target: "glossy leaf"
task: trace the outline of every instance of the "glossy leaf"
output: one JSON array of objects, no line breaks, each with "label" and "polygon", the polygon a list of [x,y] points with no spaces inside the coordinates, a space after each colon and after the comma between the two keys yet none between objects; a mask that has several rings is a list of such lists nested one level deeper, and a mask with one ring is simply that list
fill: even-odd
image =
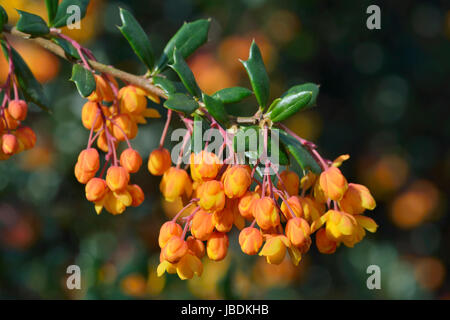
[{"label": "glossy leaf", "polygon": [[311,91],[312,93],[312,97],[310,101],[305,107],[305,109],[308,108],[315,106],[317,101],[317,97],[319,93],[319,85],[312,83],[304,83],[306,84],[297,85],[290,88],[283,96],[285,96],[294,93],[298,93],[304,91]]},{"label": "glossy leaf", "polygon": [[80,10],[80,17],[82,20],[85,16],[90,0],[63,0],[59,5],[53,22],[54,23],[50,25],[57,28],[61,28],[67,26],[69,18],[71,18],[74,12],[75,11],[69,10],[73,7],[70,6],[77,6]]},{"label": "glossy leaf", "polygon": [[[31,101],[43,109],[48,111],[47,107],[48,103],[46,96],[44,94],[43,89],[41,85],[36,79],[31,71],[20,55],[17,52],[14,48],[11,48],[12,55],[12,59],[14,63],[15,69],[15,73],[19,86],[23,93],[27,101]],[[1,40],[1,44],[3,51],[9,60],[8,50],[5,42]]]},{"label": "glossy leaf", "polygon": [[286,147],[289,152],[295,159],[303,170],[310,170],[315,173],[320,173],[321,169],[320,167],[313,157],[309,152],[301,143],[291,136],[287,134],[284,130],[279,130],[279,134],[280,140]]},{"label": "glossy leaf", "polygon": [[269,115],[270,119],[275,122],[283,121],[302,109],[304,109],[310,101],[312,97],[312,91],[300,91],[302,92],[295,93],[295,92],[287,95],[281,98],[271,111]]},{"label": "glossy leaf", "polygon": [[194,75],[189,67],[181,55],[180,51],[175,47],[174,54],[174,63],[170,66],[178,75],[180,79],[190,94],[196,97],[200,97],[201,91],[195,79]]},{"label": "glossy leaf", "polygon": [[74,58],[77,60],[81,59],[80,58],[78,51],[74,48],[72,44],[70,44],[67,40],[60,38],[52,38],[52,41],[59,45],[65,52],[67,57],[72,59]]},{"label": "glossy leaf", "polygon": [[198,103],[195,100],[188,96],[182,93],[176,93],[169,97],[169,99],[165,101],[164,106],[169,109],[182,112],[186,114],[190,114],[194,112],[198,107]]},{"label": "glossy leaf", "polygon": [[58,8],[58,0],[45,0],[48,17],[49,23],[49,25],[52,25]]},{"label": "glossy leaf", "polygon": [[168,97],[169,97],[176,92],[176,88],[172,81],[165,78],[158,76],[156,76],[152,78],[153,80],[153,84],[158,87],[162,89]]},{"label": "glossy leaf", "polygon": [[91,72],[80,65],[74,63],[72,70],[72,76],[70,80],[75,83],[78,91],[82,97],[88,97],[96,88],[96,84],[94,76]]},{"label": "glossy leaf", "polygon": [[19,10],[17,10],[20,16],[20,17],[16,25],[16,29],[24,33],[29,34],[33,36],[38,36],[47,35],[50,31],[45,21],[40,17],[36,15]]},{"label": "glossy leaf", "polygon": [[141,26],[138,22],[130,12],[124,9],[120,8],[120,17],[123,25],[119,28],[122,33],[129,43],[135,53],[139,58],[147,67],[148,69],[152,69],[154,65],[154,57],[152,47],[147,35]]},{"label": "glossy leaf", "polygon": [[3,27],[8,21],[8,16],[4,8],[0,5],[0,34],[3,29]]},{"label": "glossy leaf", "polygon": [[224,107],[224,105],[221,101],[203,93],[202,95],[202,99],[204,103],[206,108],[208,111],[219,124],[223,127],[227,127],[229,124],[229,120],[228,115]]},{"label": "glossy leaf", "polygon": [[261,107],[265,107],[268,102],[270,90],[269,83],[269,78],[259,49],[254,40],[251,45],[249,57],[247,61],[240,60],[244,66],[247,72],[255,95],[258,102]]},{"label": "glossy leaf", "polygon": [[220,101],[225,104],[237,103],[249,96],[252,95],[252,91],[246,88],[240,87],[232,87],[230,88],[226,88],[221,90],[214,93],[212,97]]},{"label": "glossy leaf", "polygon": [[183,58],[185,59],[190,56],[190,55],[207,41],[209,28],[211,20],[201,19],[189,23],[185,23],[170,40],[167,44],[158,62],[155,73],[157,73],[165,69],[168,63],[173,63],[173,57],[174,49],[177,48]]}]

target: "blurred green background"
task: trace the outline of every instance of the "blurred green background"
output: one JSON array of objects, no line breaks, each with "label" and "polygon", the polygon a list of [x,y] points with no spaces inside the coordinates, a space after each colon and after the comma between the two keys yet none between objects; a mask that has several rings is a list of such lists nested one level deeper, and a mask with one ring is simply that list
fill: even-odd
[{"label": "blurred green background", "polygon": [[[297,269],[288,259],[279,266],[265,264],[264,258],[246,256],[239,251],[236,229],[231,237],[230,252],[226,260],[218,263],[206,261],[202,278],[183,282],[176,276],[155,277],[159,254],[157,239],[159,227],[177,209],[162,201],[158,188],[160,178],[151,176],[144,165],[132,179],[145,190],[146,200],[140,207],[128,209],[122,216],[112,216],[105,212],[97,216],[92,205],[84,198],[84,187],[75,180],[73,169],[77,155],[85,146],[89,133],[82,127],[80,115],[83,102],[70,81],[70,66],[41,49],[13,38],[13,44],[29,64],[37,78],[45,84],[53,112],[50,116],[34,108],[25,122],[39,134],[36,148],[0,163],[0,298],[91,299],[261,298],[276,299],[322,298],[333,299],[437,299],[450,298],[449,268],[450,264],[450,229],[447,197],[449,190],[450,167],[448,111],[450,71],[450,5],[444,1],[340,1],[296,0],[282,1],[258,0],[208,1],[204,0],[126,1],[93,0],[81,29],[67,32],[92,50],[99,60],[136,74],[145,72],[115,25],[120,25],[118,7],[129,8],[144,27],[158,53],[183,22],[206,17],[212,18],[209,43],[188,60],[201,87],[207,94],[231,85],[248,85],[244,70],[237,58],[247,59],[251,39],[255,38],[262,51],[271,79],[271,96],[277,97],[292,85],[308,81],[321,84],[318,107],[299,114],[286,123],[298,134],[318,144],[323,155],[331,159],[348,152],[352,157],[341,168],[349,180],[368,185],[379,205],[370,215],[380,226],[377,233],[369,235],[353,249],[340,247],[335,255],[320,255],[314,245]],[[148,154],[157,146],[164,121],[160,119],[141,127],[133,144],[147,161]],[[0,0],[13,22],[16,18],[15,7],[47,17],[43,0]],[[82,277],[82,290],[66,290],[66,267],[71,264],[80,265]],[[382,30],[368,30],[366,8],[371,4],[381,5]],[[373,264],[381,267],[381,290],[367,290],[367,267]],[[6,69],[3,56],[0,60],[0,83],[4,78]],[[254,110],[247,106],[242,113],[249,114]]]}]

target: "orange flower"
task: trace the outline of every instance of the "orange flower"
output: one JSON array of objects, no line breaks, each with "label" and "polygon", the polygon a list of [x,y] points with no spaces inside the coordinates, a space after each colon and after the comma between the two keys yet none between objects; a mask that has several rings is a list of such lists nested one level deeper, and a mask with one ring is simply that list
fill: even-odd
[{"label": "orange flower", "polygon": [[19,150],[24,151],[22,150],[27,150],[33,148],[36,142],[36,136],[34,132],[31,128],[25,126],[21,126],[21,127],[17,129],[15,133],[19,143]]},{"label": "orange flower", "polygon": [[331,240],[327,237],[325,229],[322,228],[317,231],[316,236],[316,245],[319,251],[320,252],[324,254],[331,254],[335,252],[337,247],[337,242]]},{"label": "orange flower", "polygon": [[191,172],[191,176],[194,181],[198,181],[214,179],[217,175],[221,167],[220,161],[218,157],[213,153],[203,150],[197,154],[193,153],[191,155],[191,160],[190,166]]},{"label": "orange flower", "polygon": [[230,168],[225,172],[223,182],[224,180],[224,190],[227,197],[232,198],[237,198],[243,196],[250,186],[251,184],[251,172],[249,166],[239,165],[235,165]]},{"label": "orange flower", "polygon": [[309,171],[308,172],[308,173],[301,178],[300,183],[300,187],[305,191],[311,188],[315,183],[317,179],[317,177],[313,172]]},{"label": "orange flower", "polygon": [[261,256],[265,256],[268,263],[271,264],[279,264],[285,259],[286,249],[290,246],[289,241],[287,237],[283,235],[275,235],[273,236],[269,236],[260,253],[258,254]]},{"label": "orange flower", "polygon": [[263,241],[263,238],[261,232],[257,229],[252,227],[248,227],[241,230],[239,237],[239,243],[243,252],[249,255],[253,255],[257,254],[262,245]]},{"label": "orange flower", "polygon": [[171,237],[176,236],[181,237],[183,230],[181,226],[177,223],[172,221],[167,221],[161,226],[158,241],[160,248],[164,248]]},{"label": "orange flower", "polygon": [[203,242],[202,241],[195,238],[193,236],[189,236],[186,241],[188,246],[189,251],[196,255],[200,260],[205,254],[205,246]]},{"label": "orange flower", "polygon": [[80,166],[80,168],[78,169],[88,172],[94,172],[94,175],[96,171],[99,169],[100,163],[98,151],[94,148],[89,148],[80,152],[79,156],[78,157],[78,162]]},{"label": "orange flower", "polygon": [[82,109],[81,117],[83,125],[85,128],[90,130],[93,126],[93,130],[96,131],[100,129],[103,123],[103,120],[101,115],[101,111],[97,102],[87,101],[84,105]]},{"label": "orange flower", "polygon": [[19,145],[16,136],[15,136],[11,134],[4,134],[2,137],[2,149],[3,153],[7,155],[11,155],[17,152]]},{"label": "orange flower", "polygon": [[126,138],[130,139],[134,139],[136,137],[138,130],[137,124],[132,120],[128,114],[124,114],[116,115],[113,119],[113,134],[116,139],[120,141],[122,141],[126,140]]},{"label": "orange flower", "polygon": [[[291,211],[292,210],[294,214],[294,217],[303,217],[303,210],[301,201],[299,196],[292,196],[287,199],[287,205],[284,200],[281,205],[281,210],[286,219],[288,219],[293,216],[292,215]],[[289,208],[291,209],[290,211]]]},{"label": "orange flower", "polygon": [[120,162],[121,166],[125,168],[128,172],[133,173],[137,172],[142,164],[142,159],[138,151],[135,150],[131,148],[126,148],[121,154],[120,158]]},{"label": "orange flower", "polygon": [[127,187],[129,180],[130,179],[129,174],[126,169],[120,166],[112,166],[108,168],[106,178],[106,182],[111,191],[118,191],[123,190]]},{"label": "orange flower", "polygon": [[299,217],[294,217],[296,218],[289,219],[286,225],[286,230],[285,228],[286,235],[290,242],[293,246],[300,250],[301,253],[308,251],[311,243],[310,234],[311,232],[309,224],[306,220]]},{"label": "orange flower", "polygon": [[324,193],[326,197],[336,201],[341,200],[348,187],[347,181],[338,168],[332,166],[327,169],[321,173],[320,178],[320,186]]},{"label": "orange flower", "polygon": [[8,111],[12,118],[16,119],[14,120],[22,121],[26,119],[28,107],[26,101],[22,100],[13,100],[9,102],[8,107]]},{"label": "orange flower", "polygon": [[325,214],[325,205],[316,201],[313,199],[309,197],[301,197],[299,199],[302,205],[303,211],[303,217],[310,223],[320,218],[320,217],[324,212]]},{"label": "orange flower", "polygon": [[152,151],[148,160],[148,169],[150,173],[154,175],[159,176],[163,175],[171,166],[171,158],[170,154],[168,150],[164,148],[160,148]]},{"label": "orange flower", "polygon": [[193,218],[191,228],[191,232],[194,237],[200,240],[204,241],[208,239],[212,233],[214,229],[214,226],[212,214],[209,213],[203,210],[198,210],[200,211],[196,212]]},{"label": "orange flower", "polygon": [[325,223],[326,223],[326,233],[328,238],[334,241],[338,242],[343,241],[347,237],[353,237],[357,232],[357,222],[353,216],[347,213],[340,211],[334,210],[330,210],[321,217],[321,218],[313,222],[311,229],[312,233]]},{"label": "orange flower", "polygon": [[234,216],[232,210],[229,206],[225,206],[225,208],[221,210],[213,212],[213,222],[217,231],[222,232],[229,232],[232,228],[234,221]]},{"label": "orange flower", "polygon": [[251,191],[247,191],[239,200],[238,208],[241,215],[248,220],[252,220],[254,217],[254,208],[256,201],[260,199],[260,195],[256,192]]},{"label": "orange flower", "polygon": [[[110,85],[102,76],[98,75],[94,75],[96,83],[96,87],[95,91],[91,93],[91,94],[88,98],[88,100],[93,101],[100,102],[104,101],[111,102],[115,99],[114,93]],[[115,84],[116,86],[117,88],[117,84]]]},{"label": "orange flower", "polygon": [[194,275],[201,276],[203,271],[203,266],[199,258],[195,255],[188,253],[187,254],[183,256],[176,266],[176,271],[178,275],[181,280],[192,279]]},{"label": "orange flower", "polygon": [[20,122],[13,118],[10,114],[8,110],[9,109],[4,109],[4,118],[6,121],[6,126],[4,126],[10,129],[10,130],[14,130],[19,126]]},{"label": "orange flower", "polygon": [[146,92],[139,88],[132,85],[127,86],[123,87],[119,90],[118,96],[120,100],[120,107],[121,111],[129,113],[136,115],[140,115],[147,107]]},{"label": "orange flower", "polygon": [[93,179],[89,180],[85,187],[85,191],[87,200],[90,201],[94,202],[99,200],[104,197],[109,190],[108,188],[105,180],[100,178],[91,178]]},{"label": "orange flower", "polygon": [[197,195],[200,199],[198,203],[201,208],[205,210],[212,211],[222,210],[225,205],[225,194],[223,188],[222,182],[215,180],[205,182],[200,185],[197,191]]},{"label": "orange flower", "polygon": [[164,173],[160,185],[160,190],[167,201],[172,202],[179,197],[182,196],[190,197],[192,193],[192,183],[186,171],[175,167],[171,167]]},{"label": "orange flower", "polygon": [[95,177],[96,171],[87,171],[82,169],[82,166],[80,162],[77,162],[74,168],[74,172],[77,179],[80,183],[85,184],[94,177]]},{"label": "orange flower", "polygon": [[164,247],[163,250],[163,255],[165,259],[171,263],[175,263],[179,261],[188,251],[188,246],[185,240],[178,236],[172,236]]},{"label": "orange flower", "polygon": [[369,190],[366,186],[359,184],[349,183],[348,188],[340,202],[339,200],[339,205],[343,211],[352,214],[359,214],[364,213],[365,209],[372,210],[376,207],[376,203]]},{"label": "orange flower", "polygon": [[223,260],[226,256],[228,250],[229,242],[227,234],[219,232],[213,232],[210,236],[207,241],[207,253],[208,257],[212,260],[217,261]]},{"label": "orange flower", "polygon": [[126,207],[131,205],[132,201],[131,195],[129,194],[127,190],[124,190],[119,192],[108,192],[105,197],[95,203],[95,207],[98,215],[100,214],[103,208],[103,207],[109,212],[114,215],[122,214],[125,211]]},{"label": "orange flower", "polygon": [[284,190],[283,185],[286,189],[286,190],[290,196],[297,195],[298,195],[299,191],[300,180],[298,176],[295,172],[287,170],[284,170],[280,175],[281,181],[278,181],[277,185],[278,189],[283,190]]},{"label": "orange flower", "polygon": [[138,185],[134,184],[133,185],[129,185],[127,186],[127,190],[131,196],[132,200],[131,206],[136,207],[140,205],[144,200],[145,197],[143,192],[141,188]]},{"label": "orange flower", "polygon": [[263,229],[267,230],[280,224],[280,218],[277,209],[275,205],[274,200],[268,197],[263,197],[255,202],[254,212],[257,224]]}]

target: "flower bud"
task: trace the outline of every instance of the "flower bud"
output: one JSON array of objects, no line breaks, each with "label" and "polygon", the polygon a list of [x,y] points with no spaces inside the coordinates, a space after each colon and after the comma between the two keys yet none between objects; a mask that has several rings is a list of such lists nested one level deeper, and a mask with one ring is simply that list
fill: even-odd
[{"label": "flower bud", "polygon": [[12,118],[16,119],[14,120],[22,121],[26,119],[28,107],[26,101],[22,100],[13,100],[9,102],[8,107],[8,111]]},{"label": "flower bud", "polygon": [[132,85],[129,85],[124,87],[119,90],[118,96],[120,100],[120,107],[122,111],[136,115],[140,115],[147,107],[146,92],[139,88]]},{"label": "flower bud", "polygon": [[203,210],[199,210],[199,211],[195,213],[192,221],[191,230],[191,234],[196,238],[202,241],[204,241],[208,239],[214,230],[214,226],[212,214],[209,213]]},{"label": "flower bud", "polygon": [[262,249],[259,254],[261,256],[265,256],[268,263],[271,264],[280,264],[284,260],[286,252],[287,247],[289,247],[289,241],[286,236],[282,235],[276,235],[268,238]]},{"label": "flower bud", "polygon": [[243,252],[249,255],[253,255],[257,254],[262,245],[263,241],[263,238],[261,232],[256,228],[250,227],[249,227],[242,229],[242,230],[239,235],[239,243]]},{"label": "flower bud", "polygon": [[234,216],[232,210],[229,206],[225,206],[225,208],[221,210],[215,211],[214,210],[213,217],[213,224],[214,224],[217,231],[222,232],[229,232],[232,228],[234,221]]},{"label": "flower bud", "polygon": [[[114,100],[115,96],[113,91],[109,83],[102,76],[98,75],[94,75],[96,84],[96,88],[94,92],[92,92],[90,96],[87,98],[91,101],[100,102],[104,101],[111,102]],[[117,84],[115,83],[115,84],[117,88]]]},{"label": "flower bud", "polygon": [[275,205],[274,200],[268,197],[263,197],[255,202],[254,212],[255,214],[255,218],[257,223],[262,229],[267,230],[273,227],[278,226],[280,222],[280,218]]},{"label": "flower bud", "polygon": [[285,201],[282,202],[281,207],[282,214],[288,219],[292,217],[291,209],[295,217],[303,217],[303,210],[301,201],[299,196],[292,196],[287,199],[287,205]]},{"label": "flower bud", "polygon": [[21,126],[21,127],[17,129],[15,133],[19,143],[21,151],[22,150],[27,150],[33,148],[36,142],[36,136],[34,132],[31,128],[25,126]]},{"label": "flower bud", "polygon": [[299,199],[302,205],[303,211],[303,217],[310,223],[320,218],[321,215],[325,213],[325,205],[322,203],[320,203],[309,197],[301,197]]},{"label": "flower bud", "polygon": [[335,252],[337,247],[337,243],[335,241],[331,240],[327,237],[326,232],[324,228],[320,228],[316,233],[316,245],[320,253],[325,254],[331,254]]},{"label": "flower bud", "polygon": [[109,191],[105,180],[100,178],[91,178],[87,183],[85,187],[86,199],[89,201],[94,202],[99,200],[105,196],[108,191]]},{"label": "flower bud", "polygon": [[285,190],[283,189],[283,185],[286,190],[290,196],[297,195],[298,195],[299,191],[300,180],[298,176],[295,172],[287,170],[284,170],[280,175],[281,181],[278,181],[277,187],[281,190]]},{"label": "flower bud", "polygon": [[132,201],[131,206],[136,207],[140,205],[144,200],[145,196],[144,197],[144,193],[142,190],[138,185],[134,184],[133,185],[129,185],[127,186],[127,190],[130,194],[132,198]]},{"label": "flower bud", "polygon": [[320,186],[324,193],[326,197],[336,201],[341,200],[348,187],[347,181],[340,171],[337,167],[330,167],[322,172],[319,180]]},{"label": "flower bud", "polygon": [[294,217],[296,218],[289,219],[286,225],[286,230],[285,228],[286,235],[292,245],[299,249],[304,254],[309,248],[311,243],[310,234],[311,233],[309,224],[306,220],[298,217]]},{"label": "flower bud", "polygon": [[222,260],[226,257],[228,249],[229,243],[228,237],[227,234],[219,232],[215,232],[210,235],[210,236],[207,241],[207,254],[210,259],[214,261],[218,261]]},{"label": "flower bud", "polygon": [[192,236],[189,236],[186,241],[188,246],[188,249],[200,259],[205,255],[205,247],[204,243],[200,240],[197,239]]},{"label": "flower bud", "polygon": [[120,141],[122,141],[126,140],[126,138],[130,139],[134,139],[136,137],[138,130],[137,124],[134,122],[128,114],[119,114],[121,115],[116,115],[113,119],[112,123],[113,125],[113,134],[116,139]]},{"label": "flower bud", "polygon": [[172,236],[168,241],[166,245],[164,246],[163,251],[164,258],[171,263],[175,263],[179,261],[183,256],[187,254],[188,250],[188,246],[185,240],[178,236]]},{"label": "flower bud", "polygon": [[148,160],[148,168],[149,172],[153,175],[160,176],[164,174],[171,166],[171,158],[170,154],[168,150],[164,148],[160,148],[152,151]]},{"label": "flower bud", "polygon": [[78,158],[78,162],[80,165],[80,170],[82,170],[88,172],[94,172],[94,174],[96,173],[99,168],[100,164],[99,155],[98,151],[94,148],[87,148],[89,149],[82,150],[79,155]]},{"label": "flower bud", "polygon": [[364,213],[365,209],[372,210],[375,208],[376,204],[374,199],[371,194],[369,190],[366,186],[359,184],[349,183],[348,188],[343,197],[339,202],[339,205],[343,211],[352,214],[359,214]]},{"label": "flower bud", "polygon": [[108,186],[113,192],[116,191],[124,190],[127,186],[130,178],[128,172],[123,167],[119,166],[112,166],[108,168],[106,178],[106,182]]},{"label": "flower bud", "polygon": [[221,167],[220,161],[218,157],[213,153],[203,150],[196,154],[192,153],[190,161],[191,161],[190,165],[192,180],[197,181],[208,180],[216,178],[217,175]]},{"label": "flower bud", "polygon": [[221,182],[216,180],[210,180],[212,181],[207,181],[201,184],[197,191],[197,195],[200,199],[199,204],[202,209],[209,211],[213,211],[222,210],[225,205],[225,194],[223,190],[223,186]]},{"label": "flower bud", "polygon": [[89,181],[94,177],[95,177],[96,171],[89,171],[83,170],[82,166],[80,162],[77,162],[74,168],[75,177],[80,183],[85,184]]},{"label": "flower bud", "polygon": [[87,101],[84,105],[82,109],[81,116],[82,122],[84,127],[89,130],[93,128],[94,132],[100,129],[103,123],[103,121],[100,110],[99,105],[97,102]]},{"label": "flower bud", "polygon": [[133,173],[137,172],[142,164],[142,159],[138,151],[135,150],[131,148],[126,148],[121,154],[120,158],[120,162],[121,166],[125,168],[128,172]]},{"label": "flower bud", "polygon": [[160,190],[167,201],[171,202],[175,201],[178,197],[183,196],[190,197],[192,193],[192,183],[186,171],[175,167],[171,167],[164,173],[160,185]]},{"label": "flower bud", "polygon": [[20,124],[20,121],[17,120],[12,117],[9,112],[8,109],[4,109],[4,120],[6,120],[6,126],[4,123],[4,126],[11,130],[15,130]]},{"label": "flower bud", "polygon": [[1,137],[2,139],[2,149],[3,153],[7,155],[11,155],[17,152],[19,145],[16,136],[15,136],[11,134],[5,134]]},{"label": "flower bud", "polygon": [[228,169],[224,175],[224,191],[228,198],[237,198],[243,196],[250,186],[251,184],[251,172],[249,166],[239,165],[235,165]]},{"label": "flower bud", "polygon": [[244,218],[248,220],[252,220],[254,217],[254,207],[256,202],[260,199],[260,195],[256,192],[251,191],[247,191],[239,200],[238,208],[239,212]]},{"label": "flower bud", "polygon": [[167,221],[161,226],[158,241],[160,248],[164,248],[171,237],[176,236],[181,237],[183,230],[181,226],[177,223],[172,221]]}]

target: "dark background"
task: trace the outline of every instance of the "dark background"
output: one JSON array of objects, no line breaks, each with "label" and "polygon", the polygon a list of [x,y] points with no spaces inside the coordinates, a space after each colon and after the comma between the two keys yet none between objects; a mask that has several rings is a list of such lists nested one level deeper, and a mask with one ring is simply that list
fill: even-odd
[{"label": "dark background", "polygon": [[[262,51],[271,79],[271,94],[274,99],[294,84],[310,81],[322,84],[317,108],[299,114],[285,124],[302,136],[317,143],[323,156],[332,159],[347,152],[352,156],[341,168],[349,180],[367,185],[377,201],[377,208],[369,214],[380,226],[377,233],[369,235],[353,249],[342,247],[333,255],[320,255],[314,245],[297,269],[287,260],[279,266],[267,265],[262,257],[247,257],[241,253],[234,233],[228,258],[220,264],[204,260],[205,271],[201,278],[183,282],[175,276],[155,277],[159,249],[156,242],[159,226],[177,210],[161,200],[158,188],[159,178],[151,176],[144,165],[132,180],[141,185],[146,195],[144,205],[127,210],[122,216],[112,216],[105,212],[97,216],[92,205],[84,198],[84,187],[76,181],[72,171],[77,155],[87,142],[88,132],[81,126],[80,115],[83,102],[70,81],[70,65],[34,46],[15,40],[14,45],[24,57],[39,80],[45,84],[53,112],[50,116],[34,108],[26,122],[39,134],[35,148],[0,164],[0,298],[116,299],[135,298],[248,298],[295,299],[300,298],[381,299],[441,299],[450,297],[450,284],[447,273],[450,263],[450,234],[447,197],[449,189],[450,168],[448,112],[450,69],[450,6],[444,1],[281,1],[259,0],[219,1],[191,0],[139,1],[109,1],[93,0],[81,30],[68,33],[93,50],[99,60],[136,74],[145,73],[115,25],[120,25],[118,6],[132,11],[148,33],[156,52],[160,52],[171,35],[186,21],[212,17],[209,43],[188,60],[201,87],[207,94],[231,85],[249,85],[243,68],[237,59],[246,59],[251,41],[254,37]],[[156,146],[163,126],[162,118],[140,127],[138,136],[132,143],[146,159]],[[43,0],[0,0],[13,22],[17,17],[12,7],[47,16]],[[82,272],[82,290],[66,290],[66,267],[71,264],[80,265]],[[381,7],[381,30],[368,30],[366,9],[372,3]],[[373,264],[381,268],[381,290],[367,290],[367,267]],[[236,106],[246,115],[255,111],[250,100],[243,106]],[[4,79],[6,67],[2,56],[0,60],[0,82]]]}]

